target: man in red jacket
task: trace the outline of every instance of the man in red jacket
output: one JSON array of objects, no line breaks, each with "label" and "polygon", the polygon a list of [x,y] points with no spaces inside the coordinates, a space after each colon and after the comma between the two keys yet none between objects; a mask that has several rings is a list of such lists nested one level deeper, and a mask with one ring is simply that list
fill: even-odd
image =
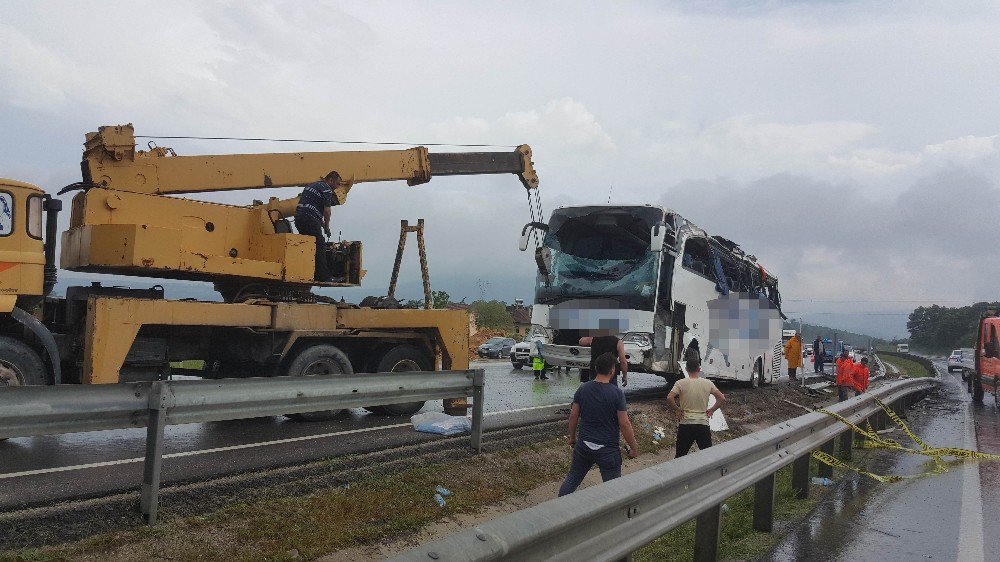
[{"label": "man in red jacket", "polygon": [[854,379],[853,375],[854,367],[854,363],[849,357],[847,352],[843,351],[835,363],[835,370],[836,376],[835,383],[838,387],[839,393],[839,401],[842,402],[849,399],[854,390]]},{"label": "man in red jacket", "polygon": [[856,391],[856,395],[859,395],[867,390],[869,383],[869,375],[868,358],[864,356],[859,364],[855,365],[853,373],[854,389]]}]

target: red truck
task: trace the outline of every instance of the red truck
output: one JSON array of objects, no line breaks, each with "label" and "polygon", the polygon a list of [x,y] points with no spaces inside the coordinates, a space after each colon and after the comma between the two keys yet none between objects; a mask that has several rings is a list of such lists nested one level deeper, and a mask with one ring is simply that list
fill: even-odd
[{"label": "red truck", "polygon": [[974,401],[981,402],[986,392],[993,394],[995,400],[998,400],[998,379],[1000,379],[1000,338],[998,334],[1000,330],[1000,318],[995,311],[987,311],[980,319],[975,356],[974,369],[967,378],[968,390],[973,396]]}]

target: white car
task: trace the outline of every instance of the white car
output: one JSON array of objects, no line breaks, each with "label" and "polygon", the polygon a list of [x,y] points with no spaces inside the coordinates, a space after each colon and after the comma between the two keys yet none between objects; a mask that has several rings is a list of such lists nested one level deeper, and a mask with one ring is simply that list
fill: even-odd
[{"label": "white car", "polygon": [[510,358],[513,369],[520,369],[526,365],[530,365],[531,361],[531,354],[533,343],[533,341],[522,341],[515,344],[512,348],[510,354]]},{"label": "white car", "polygon": [[948,367],[948,372],[959,371],[962,369],[962,349],[958,349],[952,351],[947,361]]}]

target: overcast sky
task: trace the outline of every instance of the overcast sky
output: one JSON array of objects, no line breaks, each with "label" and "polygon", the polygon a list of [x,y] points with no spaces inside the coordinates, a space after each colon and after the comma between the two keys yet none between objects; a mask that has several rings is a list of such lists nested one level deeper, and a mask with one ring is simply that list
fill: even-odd
[{"label": "overcast sky", "polygon": [[[83,135],[100,125],[133,122],[138,134],[279,137],[381,141],[532,144],[546,212],[559,205],[608,201],[665,204],[706,229],[741,243],[779,276],[786,311],[811,321],[896,336],[906,324],[900,313],[922,303],[958,304],[997,297],[1000,206],[1000,4],[993,2],[798,2],[733,0],[676,3],[484,2],[7,2],[0,5],[0,174],[53,190],[78,179]],[[514,177],[440,178],[413,189],[402,184],[360,185],[334,214],[334,229],[365,243],[366,288],[346,295],[385,294],[400,219],[426,218],[432,283],[456,296],[531,300],[533,258],[517,251],[517,237],[529,215],[524,190]],[[316,150],[329,145],[161,141],[181,154]],[[420,294],[415,251],[404,260],[404,293]],[[243,204],[268,193],[238,193],[212,199]]]}]

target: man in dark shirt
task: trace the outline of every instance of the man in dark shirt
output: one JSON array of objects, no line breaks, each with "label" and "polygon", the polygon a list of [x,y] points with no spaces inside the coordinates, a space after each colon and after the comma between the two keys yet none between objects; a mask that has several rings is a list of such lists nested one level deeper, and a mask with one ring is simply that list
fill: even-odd
[{"label": "man in dark shirt", "polygon": [[[619,444],[619,433],[623,436],[629,448],[630,459],[638,456],[638,447],[628,415],[624,392],[618,387],[610,383],[615,360],[612,355],[605,353],[595,360],[596,379],[582,384],[575,394],[569,419],[568,437],[570,446],[573,450],[571,467],[559,492],[559,497],[575,491],[593,465],[597,464],[604,482],[621,476],[622,459]],[[576,434],[579,424],[579,440]]]},{"label": "man in dark shirt", "polygon": [[591,348],[591,359],[589,372],[585,373],[581,369],[581,382],[595,379],[597,371],[595,367],[595,359],[606,353],[610,353],[615,359],[615,364],[611,383],[617,386],[619,372],[622,377],[622,387],[627,386],[628,364],[623,344],[619,338],[606,331],[604,335],[581,337],[578,345]]},{"label": "man in dark shirt", "polygon": [[307,185],[301,193],[295,213],[295,225],[300,234],[314,236],[316,240],[315,269],[315,280],[321,282],[332,280],[327,259],[325,232],[326,237],[331,235],[330,227],[331,207],[340,203],[334,195],[334,189],[346,186],[338,172],[332,170],[324,179]]}]

